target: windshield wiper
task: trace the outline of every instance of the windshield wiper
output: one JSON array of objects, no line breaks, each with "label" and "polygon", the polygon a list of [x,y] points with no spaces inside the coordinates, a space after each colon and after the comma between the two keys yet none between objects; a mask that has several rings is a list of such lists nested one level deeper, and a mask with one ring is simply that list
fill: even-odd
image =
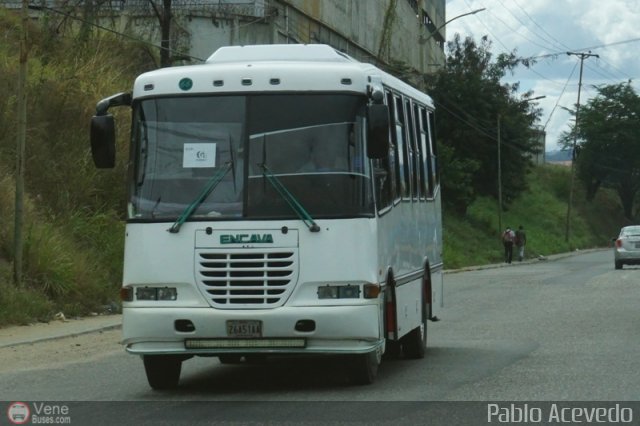
[{"label": "windshield wiper", "polygon": [[287,203],[294,211],[308,228],[312,232],[319,232],[320,228],[309,214],[300,203],[286,188],[268,168],[265,163],[259,165],[263,170],[263,175],[271,184]]},{"label": "windshield wiper", "polygon": [[198,196],[183,212],[180,216],[167,231],[171,233],[178,233],[182,225],[192,214],[196,209],[211,193],[227,174],[232,167],[232,163],[228,162],[212,176],[206,184],[201,192]]}]

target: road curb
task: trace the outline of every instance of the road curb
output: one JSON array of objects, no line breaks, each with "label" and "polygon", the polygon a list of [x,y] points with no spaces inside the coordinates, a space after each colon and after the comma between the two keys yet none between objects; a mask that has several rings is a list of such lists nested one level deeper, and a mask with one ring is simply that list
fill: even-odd
[{"label": "road curb", "polygon": [[[46,330],[35,333],[38,335],[27,337],[21,337],[21,334],[27,335],[34,333],[34,330],[28,330],[29,326],[22,326],[8,327],[3,331],[14,330],[7,336],[0,336],[0,349],[10,347],[26,345],[44,342],[66,338],[71,338],[94,333],[99,333],[119,329],[122,327],[120,315],[118,318],[111,318],[104,324],[98,324],[86,327],[82,323],[83,319],[73,320],[75,324],[71,325],[69,329],[65,328],[64,325],[59,325],[59,329],[49,335],[45,335]],[[23,331],[23,327],[26,327]]]},{"label": "road curb", "polygon": [[510,264],[505,263],[471,266],[456,269],[444,270],[443,273],[448,274],[473,271],[509,267],[515,267],[523,265],[545,262],[554,261],[577,255],[601,251],[607,251],[611,249],[607,247],[608,248],[599,248],[579,250],[571,252],[562,253],[545,256],[540,256],[536,258],[522,261],[515,261]]}]

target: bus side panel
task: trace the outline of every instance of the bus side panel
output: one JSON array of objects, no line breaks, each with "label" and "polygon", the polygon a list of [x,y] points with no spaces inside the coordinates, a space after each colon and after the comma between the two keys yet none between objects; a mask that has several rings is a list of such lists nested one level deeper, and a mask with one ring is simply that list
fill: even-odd
[{"label": "bus side panel", "polygon": [[421,293],[421,280],[416,280],[396,287],[396,310],[398,339],[402,337],[417,327],[422,323],[421,297],[415,297]]}]

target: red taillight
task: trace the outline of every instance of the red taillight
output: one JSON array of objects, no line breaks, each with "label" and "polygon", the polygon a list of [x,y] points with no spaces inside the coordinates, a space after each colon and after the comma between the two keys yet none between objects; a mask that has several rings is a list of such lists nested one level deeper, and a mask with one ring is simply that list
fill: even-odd
[{"label": "red taillight", "polygon": [[622,246],[622,238],[621,240],[620,238],[616,240],[615,244],[617,248],[623,247]]},{"label": "red taillight", "polygon": [[393,300],[387,299],[386,306],[386,331],[389,333],[396,333],[396,313],[395,304]]}]

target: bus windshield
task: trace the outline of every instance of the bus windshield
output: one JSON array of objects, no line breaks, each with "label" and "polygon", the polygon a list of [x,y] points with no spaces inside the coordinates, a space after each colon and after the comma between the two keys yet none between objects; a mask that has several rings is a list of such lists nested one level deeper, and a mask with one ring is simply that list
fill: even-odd
[{"label": "bus windshield", "polygon": [[[369,164],[366,158],[363,133],[365,96],[337,94],[280,94],[276,95],[222,96],[191,96],[144,99],[134,104],[130,181],[129,219],[145,221],[172,221],[189,210],[189,220],[248,219],[289,219],[298,217],[286,199],[269,182],[267,175],[274,176],[294,199],[314,218],[371,217],[374,210]],[[220,180],[206,192],[212,178]]]}]

